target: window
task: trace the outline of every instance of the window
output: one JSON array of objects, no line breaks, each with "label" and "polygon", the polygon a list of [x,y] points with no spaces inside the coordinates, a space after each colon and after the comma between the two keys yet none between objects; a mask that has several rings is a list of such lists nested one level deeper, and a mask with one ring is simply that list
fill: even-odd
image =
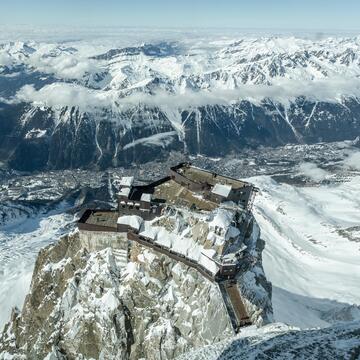
[{"label": "window", "polygon": [[215,232],[214,230],[215,234],[220,235],[222,234],[222,228],[218,226],[215,226]]}]

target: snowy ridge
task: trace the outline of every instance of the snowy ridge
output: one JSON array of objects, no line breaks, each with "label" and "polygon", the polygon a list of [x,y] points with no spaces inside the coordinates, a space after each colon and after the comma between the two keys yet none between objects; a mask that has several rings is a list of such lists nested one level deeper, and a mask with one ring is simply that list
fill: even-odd
[{"label": "snowy ridge", "polygon": [[[81,354],[86,359],[96,358],[117,359],[138,359],[142,357],[157,360],[160,352],[163,359],[172,359],[197,344],[205,345],[231,335],[232,329],[224,313],[221,297],[216,286],[210,282],[204,281],[197,273],[145,249],[133,247],[130,263],[118,263],[112,247],[89,253],[79,246],[78,234],[74,233],[40,252],[35,268],[30,295],[26,300],[22,313],[14,312],[1,337],[0,348],[1,355],[9,359],[15,359],[20,356],[30,357],[60,356],[59,353],[70,357]],[[44,320],[39,329],[34,322],[34,317]],[[21,331],[16,323],[12,322],[16,317],[21,324]],[[15,338],[21,348],[16,347],[14,342]],[[34,300],[39,296],[40,302]]]},{"label": "snowy ridge", "polygon": [[[137,47],[113,49],[102,55],[87,57],[85,51],[55,44],[31,43],[8,43],[0,46],[1,64],[8,71],[24,64],[29,70],[51,75],[59,79],[75,81],[82,86],[74,89],[79,94],[82,87],[101,90],[98,94],[99,99],[107,92],[107,98],[122,102],[121,98],[140,93],[153,95],[157,93],[184,94],[188,91],[204,95],[203,105],[210,104],[205,97],[213,92],[219,95],[222,91],[224,95],[217,100],[221,103],[230,94],[225,91],[241,89],[246,97],[242,97],[240,92],[238,98],[259,99],[266,96],[277,98],[276,92],[282,87],[291,96],[309,95],[320,100],[339,100],[343,95],[354,96],[359,94],[358,78],[360,73],[359,51],[360,45],[360,38],[331,38],[315,41],[296,38],[268,38],[247,38],[210,43],[211,46],[201,48],[196,42],[147,44]],[[243,85],[270,85],[278,90],[266,92],[266,87],[243,87]],[[322,86],[330,87],[330,92],[321,94],[314,92]],[[30,97],[40,92],[22,92],[23,97]],[[298,88],[291,90],[295,84],[302,86],[308,83],[308,89]],[[165,100],[160,98],[156,103],[165,105]],[[67,86],[61,82],[56,86]],[[330,85],[338,85],[334,90]],[[49,95],[50,87],[45,94]],[[196,101],[189,99],[190,103]]]},{"label": "snowy ridge", "polygon": [[[25,66],[28,70],[54,76],[58,81],[37,91],[28,86],[19,91],[17,98],[39,105],[58,106],[74,105],[74,94],[79,106],[86,108],[97,106],[129,106],[142,102],[151,106],[170,105],[175,102],[176,107],[202,106],[212,104],[228,104],[237,100],[247,100],[257,103],[267,97],[283,103],[303,96],[320,101],[341,101],[342,97],[356,96],[360,94],[359,78],[360,72],[360,61],[359,56],[360,42],[359,38],[329,38],[316,41],[290,37],[272,37],[268,38],[247,38],[210,43],[208,47],[195,43],[166,43],[152,44],[109,50],[107,53],[89,57],[83,49],[77,49],[76,45],[66,47],[57,44],[31,43],[7,43],[0,46],[0,70],[5,74],[9,74],[20,66]],[[74,82],[71,87],[64,80]],[[55,98],[55,91],[62,94]]]},{"label": "snowy ridge", "polygon": [[360,349],[360,340],[359,336],[360,324],[358,321],[344,325],[338,325],[325,329],[302,330],[279,323],[268,325],[259,329],[254,329],[248,328],[236,337],[231,339],[190,352],[177,358],[179,360],[211,360],[222,359],[226,360],[235,359],[253,360],[261,358],[272,359],[319,359],[319,357],[326,359],[354,359],[358,357]]},{"label": "snowy ridge", "polygon": [[165,41],[112,48],[80,42],[66,44],[34,42],[16,42],[0,44],[0,119],[3,124],[0,129],[4,137],[0,143],[1,160],[20,170],[81,167],[95,165],[101,168],[126,165],[133,162],[145,162],[151,159],[166,157],[171,150],[216,157],[239,150],[245,147],[282,145],[288,143],[312,143],[320,141],[352,140],[360,128],[357,114],[360,110],[360,42],[359,38],[327,38],[320,40],[308,40],[292,37],[263,37],[215,38],[207,42],[195,39],[165,42]]}]

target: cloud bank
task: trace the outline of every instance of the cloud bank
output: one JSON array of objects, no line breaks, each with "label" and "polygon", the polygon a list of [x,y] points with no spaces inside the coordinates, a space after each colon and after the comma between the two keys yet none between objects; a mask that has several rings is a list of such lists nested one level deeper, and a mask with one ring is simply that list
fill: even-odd
[{"label": "cloud bank", "polygon": [[283,78],[275,80],[273,85],[260,85],[246,84],[232,90],[224,89],[219,89],[195,91],[187,90],[181,93],[173,94],[159,91],[152,95],[140,92],[125,96],[121,90],[112,89],[108,90],[94,90],[78,84],[58,83],[47,85],[38,90],[31,85],[24,86],[16,93],[16,100],[31,103],[37,106],[59,107],[74,106],[87,110],[106,107],[126,108],[141,104],[159,107],[164,106],[184,109],[194,107],[210,105],[230,105],[243,100],[249,101],[255,104],[260,104],[265,98],[287,106],[298,98],[302,96],[312,101],[335,102],[340,102],[346,97],[355,97],[360,98],[360,80],[356,78],[346,79],[339,77],[334,77],[321,80],[307,81],[292,80]]},{"label": "cloud bank", "polygon": [[343,162],[344,166],[352,170],[359,170],[360,172],[360,150],[359,152],[355,152],[350,154],[349,155]]},{"label": "cloud bank", "polygon": [[300,164],[298,169],[299,173],[316,182],[319,182],[324,180],[329,174],[328,172],[318,167],[315,163],[307,162],[305,163]]},{"label": "cloud bank", "polygon": [[16,95],[16,99],[21,102],[25,102],[32,103],[34,106],[58,108],[65,107],[78,107],[82,110],[87,110],[97,108],[108,107],[112,105],[112,100],[109,94],[105,92],[88,89],[80,85],[64,83],[55,83],[50,85],[47,85],[38,90],[35,89],[33,85],[26,85],[19,90]]},{"label": "cloud bank", "polygon": [[10,56],[5,52],[0,52],[0,66],[8,66],[12,65],[12,60]]},{"label": "cloud bank", "polygon": [[85,74],[90,73],[94,73],[101,70],[96,63],[97,62],[84,58],[79,58],[73,55],[69,54],[62,54],[58,56],[53,56],[45,57],[40,53],[37,52],[28,58],[28,64],[36,69],[41,72],[49,74],[53,74],[57,77],[63,79],[68,79],[81,80]]}]

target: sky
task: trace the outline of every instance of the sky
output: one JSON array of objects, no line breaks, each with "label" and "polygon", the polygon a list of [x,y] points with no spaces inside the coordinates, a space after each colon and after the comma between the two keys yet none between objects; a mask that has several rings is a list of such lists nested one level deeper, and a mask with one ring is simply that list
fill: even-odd
[{"label": "sky", "polygon": [[0,25],[16,25],[23,24],[35,26],[64,25],[97,27],[101,26],[168,27],[195,28],[228,28],[273,29],[336,30],[359,30],[360,0],[175,0],[39,0],[0,0]]}]

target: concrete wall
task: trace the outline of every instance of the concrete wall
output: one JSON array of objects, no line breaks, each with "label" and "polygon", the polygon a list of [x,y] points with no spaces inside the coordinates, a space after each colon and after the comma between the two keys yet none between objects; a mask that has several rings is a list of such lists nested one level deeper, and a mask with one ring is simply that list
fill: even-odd
[{"label": "concrete wall", "polygon": [[78,226],[79,230],[83,231],[96,232],[112,232],[116,231],[116,228],[112,227],[105,226],[93,224],[82,223],[78,222]]},{"label": "concrete wall", "polygon": [[195,192],[199,192],[207,188],[205,184],[199,184],[189,179],[173,170],[170,170],[170,175],[173,180],[179,184],[183,186],[188,188],[190,190]]},{"label": "concrete wall", "polygon": [[102,250],[108,247],[115,249],[128,250],[128,246],[127,233],[123,233],[94,231],[80,230],[79,233],[79,239],[82,247],[86,248],[89,251],[97,251]]},{"label": "concrete wall", "polygon": [[219,204],[223,201],[228,200],[222,196],[209,192],[205,192],[204,197],[204,198],[208,200]]},{"label": "concrete wall", "polygon": [[245,186],[241,188],[236,190],[232,190],[230,194],[229,195],[229,200],[233,201],[237,203],[240,202],[245,206],[247,206],[249,202],[250,197],[252,192],[253,186]]},{"label": "concrete wall", "polygon": [[128,215],[136,215],[141,217],[145,220],[151,220],[155,218],[156,217],[160,216],[163,206],[161,205],[153,206],[150,210],[146,210],[138,209],[135,207],[130,208],[129,206],[125,205],[126,206],[119,205],[119,216]]},{"label": "concrete wall", "polygon": [[236,203],[240,202],[243,206],[247,206],[248,203],[252,192],[253,187],[251,186],[245,186],[242,188],[236,189],[232,189],[228,197],[229,198],[225,198],[220,195],[212,193],[213,192],[205,192],[204,197],[206,199],[214,202],[219,204],[224,201],[232,201]]}]

